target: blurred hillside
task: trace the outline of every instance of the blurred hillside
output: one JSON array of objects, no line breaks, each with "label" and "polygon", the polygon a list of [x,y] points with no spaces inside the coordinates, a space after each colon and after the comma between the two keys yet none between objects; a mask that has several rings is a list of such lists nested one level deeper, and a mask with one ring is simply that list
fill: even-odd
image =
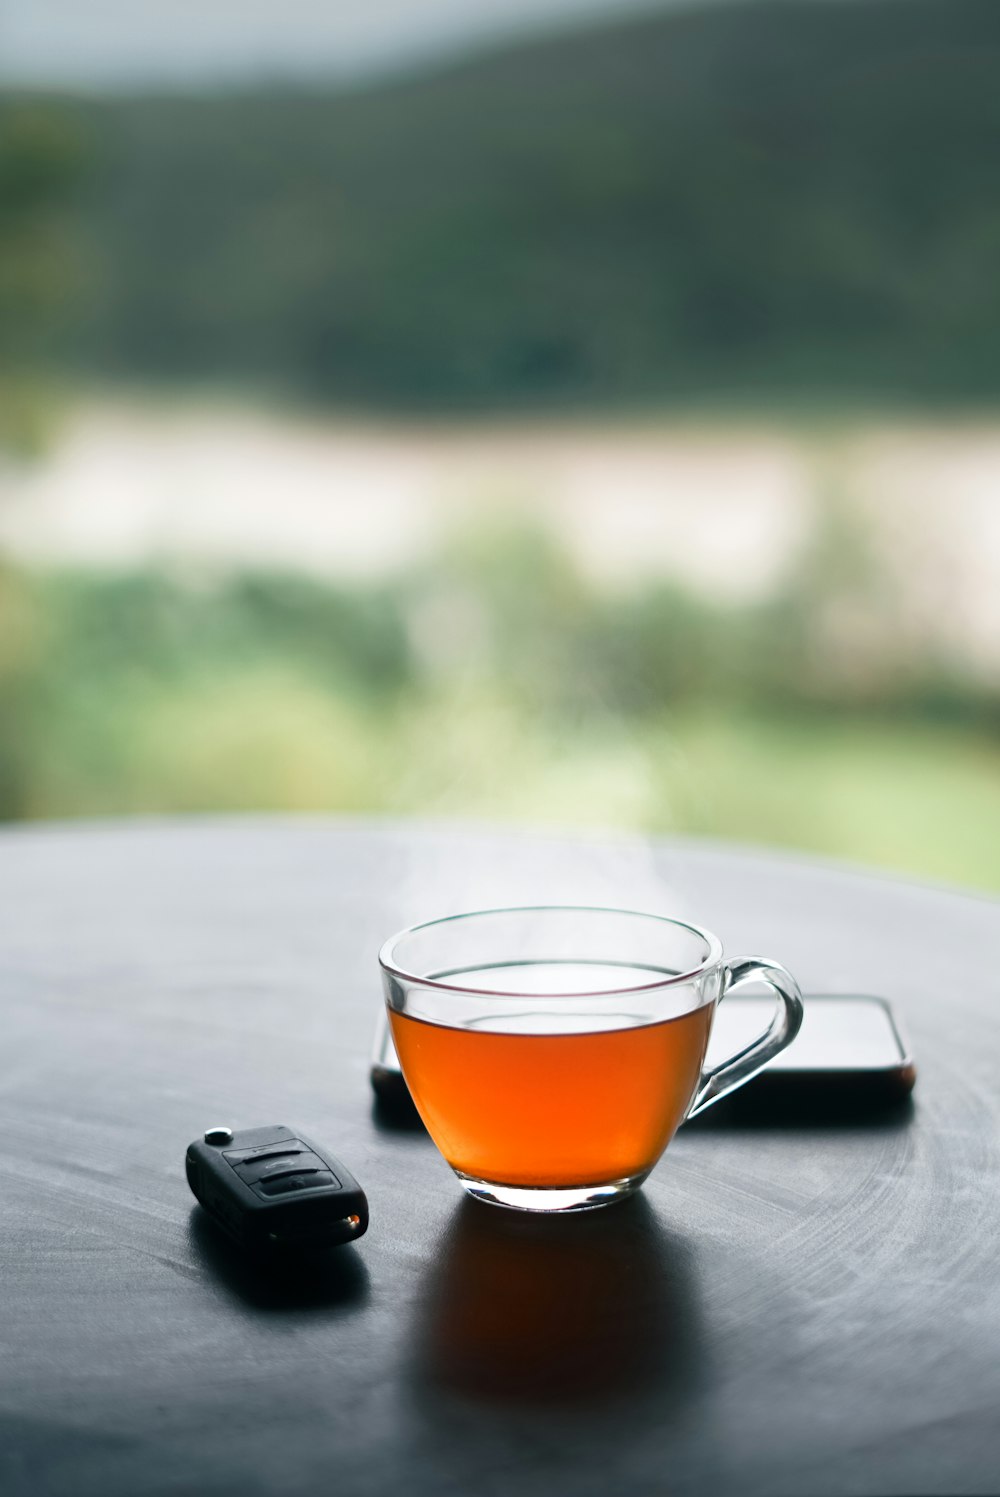
[{"label": "blurred hillside", "polygon": [[1000,392],[1000,7],[995,0],[891,0],[798,4],[770,1],[666,15],[525,46],[407,81],[342,95],[286,91],[51,103],[86,141],[91,169],[76,204],[80,239],[89,245],[89,294],[63,349],[87,372],[249,382],[352,403],[425,408],[790,398],[987,400]]}]

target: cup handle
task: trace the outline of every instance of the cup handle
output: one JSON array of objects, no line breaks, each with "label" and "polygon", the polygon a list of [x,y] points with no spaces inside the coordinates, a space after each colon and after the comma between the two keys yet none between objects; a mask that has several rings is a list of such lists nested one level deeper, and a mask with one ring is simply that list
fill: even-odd
[{"label": "cup handle", "polygon": [[687,1115],[691,1118],[750,1079],[795,1038],[801,1026],[803,1015],[801,992],[794,978],[781,964],[765,958],[751,957],[723,963],[723,978],[719,1002],[736,986],[751,981],[763,982],[771,988],[778,1001],[776,1013],[768,1030],[739,1052],[718,1066],[703,1073],[693,1104]]}]

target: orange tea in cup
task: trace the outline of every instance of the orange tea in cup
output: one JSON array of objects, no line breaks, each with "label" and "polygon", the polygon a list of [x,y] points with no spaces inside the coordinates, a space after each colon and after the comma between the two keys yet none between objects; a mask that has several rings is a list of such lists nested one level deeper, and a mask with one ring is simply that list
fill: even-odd
[{"label": "orange tea in cup", "polygon": [[445,1159],[460,1175],[530,1188],[592,1186],[645,1174],[660,1156],[688,1111],[700,1078],[708,1042],[712,1009],[705,1007],[656,1023],[581,1033],[521,1033],[447,1027],[399,1013],[390,1013],[394,1044],[414,1101]]}]

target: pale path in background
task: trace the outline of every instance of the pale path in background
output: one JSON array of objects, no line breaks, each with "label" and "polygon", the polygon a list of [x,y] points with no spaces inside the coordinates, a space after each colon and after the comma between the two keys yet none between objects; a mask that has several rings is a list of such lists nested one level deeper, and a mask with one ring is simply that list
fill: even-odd
[{"label": "pale path in background", "polygon": [[694,423],[430,426],[302,420],[240,406],[104,403],[86,405],[70,415],[51,453],[37,465],[0,467],[0,550],[31,563],[127,567],[162,561],[211,569],[266,568],[361,579],[396,570],[433,552],[447,535],[490,517],[548,526],[591,578],[615,590],[663,576],[734,604],[768,596],[794,569],[831,500],[847,504],[868,531],[902,619],[915,644],[941,648],[988,680],[1000,681],[1000,428],[986,424],[804,426]]}]

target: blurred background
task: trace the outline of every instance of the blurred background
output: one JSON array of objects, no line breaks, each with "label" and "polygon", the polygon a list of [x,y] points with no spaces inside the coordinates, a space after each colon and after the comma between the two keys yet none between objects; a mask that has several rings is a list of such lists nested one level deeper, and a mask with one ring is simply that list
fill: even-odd
[{"label": "blurred background", "polygon": [[485,817],[762,841],[1000,890],[1000,7],[995,0],[477,0],[283,0],[0,0],[0,819],[267,809]]}]

